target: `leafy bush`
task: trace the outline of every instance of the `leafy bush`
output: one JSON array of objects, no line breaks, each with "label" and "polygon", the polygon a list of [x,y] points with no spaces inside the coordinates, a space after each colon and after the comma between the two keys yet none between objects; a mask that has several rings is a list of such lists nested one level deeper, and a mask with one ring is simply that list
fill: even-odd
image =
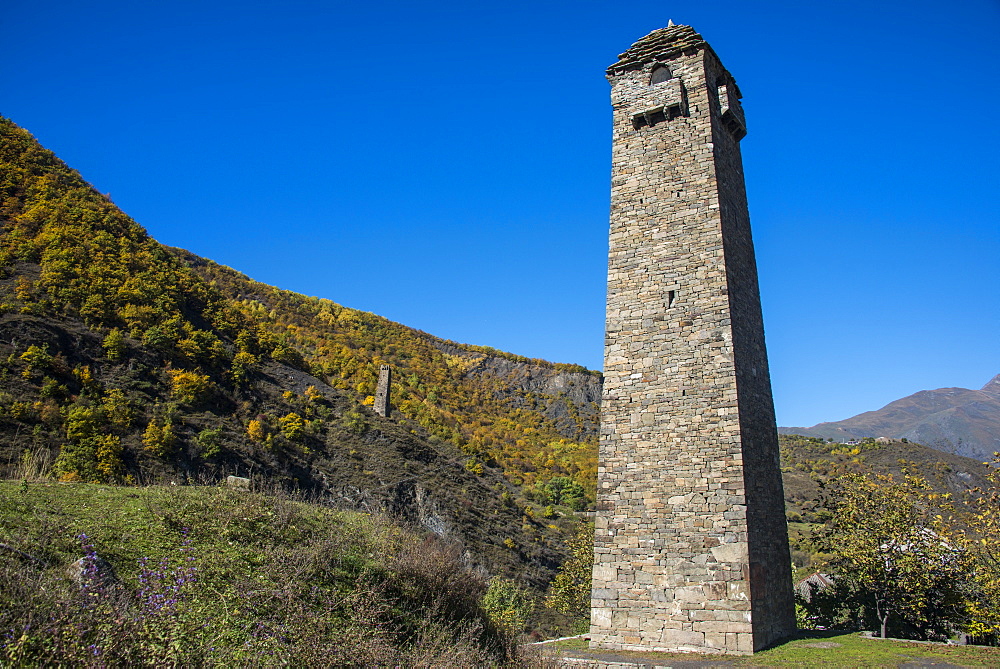
[{"label": "leafy bush", "polygon": [[149,422],[143,435],[142,442],[145,450],[157,456],[162,457],[168,456],[172,452],[176,439],[176,435],[174,430],[172,421],[168,418],[154,418]]},{"label": "leafy bush", "polygon": [[173,398],[180,402],[187,404],[195,404],[207,395],[211,387],[211,381],[208,375],[195,372],[194,371],[179,370],[168,370]]},{"label": "leafy bush", "polygon": [[284,436],[291,441],[297,441],[303,436],[306,426],[305,422],[299,414],[292,412],[278,419],[279,428]]},{"label": "leafy bush", "polygon": [[523,632],[534,605],[534,598],[525,590],[512,581],[498,577],[490,580],[488,589],[482,599],[482,606],[491,621],[497,626],[513,636],[518,635]]},{"label": "leafy bush", "polygon": [[201,452],[204,457],[213,457],[221,452],[222,448],[222,438],[223,432],[221,428],[206,428],[199,432],[195,439],[196,443],[201,447]]},{"label": "leafy bush", "polygon": [[121,359],[125,351],[125,345],[124,336],[118,328],[112,328],[103,340],[102,345],[106,355],[109,360],[114,361]]},{"label": "leafy bush", "polygon": [[567,615],[589,620],[592,572],[593,568],[594,523],[582,523],[576,534],[569,542],[570,555],[560,568],[550,587],[545,603],[549,608],[553,608]]}]

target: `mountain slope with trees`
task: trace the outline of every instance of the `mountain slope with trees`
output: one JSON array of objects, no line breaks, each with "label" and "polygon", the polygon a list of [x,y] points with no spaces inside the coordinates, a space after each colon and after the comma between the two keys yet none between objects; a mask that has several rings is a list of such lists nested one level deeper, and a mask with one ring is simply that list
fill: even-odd
[{"label": "mountain slope with trees", "polygon": [[[389,510],[468,547],[468,560],[487,569],[520,576],[542,588],[561,559],[563,533],[576,531],[570,507],[582,508],[592,499],[596,465],[596,428],[600,375],[575,365],[560,365],[442,340],[370,314],[270,287],[186,252],[162,246],[104,196],[12,122],[0,118],[0,380],[0,467],[6,477],[44,470],[64,481],[131,483],[216,481],[227,475],[251,476],[322,493],[330,502],[353,508]],[[394,366],[393,413],[386,419],[369,410],[379,364]]]}]

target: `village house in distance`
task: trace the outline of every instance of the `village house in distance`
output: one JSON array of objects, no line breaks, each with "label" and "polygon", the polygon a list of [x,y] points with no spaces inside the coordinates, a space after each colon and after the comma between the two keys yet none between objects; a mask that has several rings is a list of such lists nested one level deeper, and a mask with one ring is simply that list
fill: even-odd
[{"label": "village house in distance", "polygon": [[795,631],[792,582],[775,419],[739,142],[747,134],[738,87],[711,47],[689,26],[671,25],[639,39],[607,70],[614,114],[606,345],[592,598],[591,647],[611,649],[750,653],[768,646]]}]

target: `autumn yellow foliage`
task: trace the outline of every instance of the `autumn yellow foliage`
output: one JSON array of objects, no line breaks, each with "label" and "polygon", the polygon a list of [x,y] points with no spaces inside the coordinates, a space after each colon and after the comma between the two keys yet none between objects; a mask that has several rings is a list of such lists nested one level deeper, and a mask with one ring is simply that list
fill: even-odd
[{"label": "autumn yellow foliage", "polygon": [[171,395],[178,401],[189,404],[193,404],[206,396],[211,388],[210,376],[196,372],[176,369],[168,371],[171,387]]},{"label": "autumn yellow foliage", "polygon": [[262,422],[256,418],[249,421],[246,431],[250,440],[257,443],[261,443],[266,439],[267,435]]}]

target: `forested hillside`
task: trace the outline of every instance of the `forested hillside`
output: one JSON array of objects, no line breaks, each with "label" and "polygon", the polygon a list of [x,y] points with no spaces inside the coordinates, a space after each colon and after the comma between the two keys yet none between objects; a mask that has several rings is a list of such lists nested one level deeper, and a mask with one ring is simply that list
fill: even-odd
[{"label": "forested hillside", "polygon": [[464,345],[446,341],[372,314],[343,307],[329,300],[308,297],[256,282],[235,271],[179,249],[171,249],[179,259],[227,297],[241,314],[270,337],[304,356],[305,366],[332,386],[354,396],[359,402],[371,401],[381,363],[394,367],[393,404],[400,418],[419,424],[435,438],[450,442],[486,464],[502,468],[514,482],[532,485],[560,476],[569,476],[592,492],[596,471],[596,437],[599,417],[600,375],[579,366],[532,360],[487,347]]},{"label": "forested hillside", "polygon": [[[6,476],[44,470],[61,480],[131,483],[213,481],[230,474],[268,479],[289,486],[312,489],[347,507],[388,509],[419,522],[438,534],[459,537],[472,548],[471,560],[515,572],[525,566],[527,580],[541,587],[559,561],[562,533],[575,523],[571,510],[585,507],[593,497],[600,375],[573,365],[560,365],[442,340],[370,314],[270,287],[183,251],[163,247],[117,207],[10,120],[0,119],[0,462]],[[383,362],[394,366],[393,414],[384,419],[369,410],[378,367]]]}]

